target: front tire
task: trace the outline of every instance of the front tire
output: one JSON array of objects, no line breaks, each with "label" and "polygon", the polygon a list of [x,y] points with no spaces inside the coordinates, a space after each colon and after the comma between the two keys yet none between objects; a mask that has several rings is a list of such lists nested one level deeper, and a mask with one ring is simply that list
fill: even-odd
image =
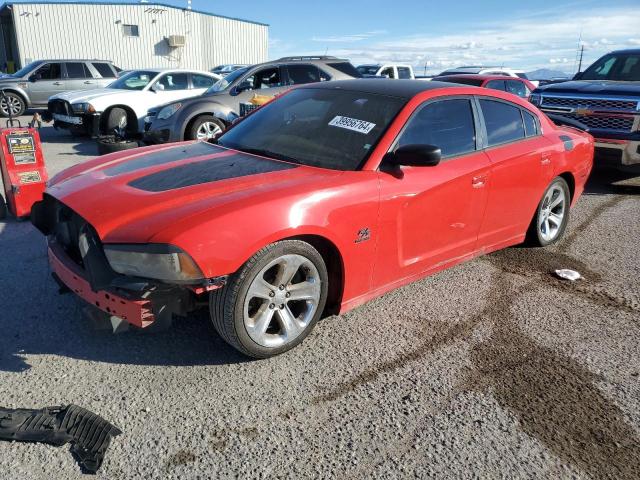
[{"label": "front tire", "polygon": [[25,112],[26,108],[26,104],[24,100],[19,95],[12,93],[8,92],[4,95],[6,95],[6,99],[0,100],[0,115],[3,117],[9,117],[10,112],[12,117],[16,117],[21,115]]},{"label": "front tire", "polygon": [[119,130],[126,131],[128,126],[128,120],[127,113],[124,109],[120,108],[112,108],[109,112],[106,119],[105,124],[105,129],[106,133],[110,135],[114,133],[115,130]]},{"label": "front tire", "polygon": [[226,342],[244,354],[254,358],[266,358],[286,352],[301,343],[310,332],[322,314],[326,302],[328,289],[328,276],[325,262],[317,250],[305,242],[297,240],[285,240],[266,246],[249,259],[229,280],[226,286],[210,294],[210,312],[214,328]]},{"label": "front tire", "polygon": [[544,247],[555,243],[561,239],[564,234],[569,219],[570,205],[570,190],[566,181],[561,177],[556,177],[548,186],[539,204],[529,229],[527,241],[530,245]]},{"label": "front tire", "polygon": [[225,128],[221,121],[210,115],[203,115],[196,118],[191,124],[186,134],[187,138],[184,140],[204,140],[204,141],[212,139],[223,132]]}]

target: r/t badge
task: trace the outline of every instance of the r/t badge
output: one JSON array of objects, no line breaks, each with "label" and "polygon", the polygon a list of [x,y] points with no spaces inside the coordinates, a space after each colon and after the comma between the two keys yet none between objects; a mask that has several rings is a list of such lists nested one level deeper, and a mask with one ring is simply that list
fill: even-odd
[{"label": "r/t badge", "polygon": [[369,228],[363,228],[358,231],[357,237],[355,241],[355,243],[360,243],[366,241],[370,239],[370,232]]}]

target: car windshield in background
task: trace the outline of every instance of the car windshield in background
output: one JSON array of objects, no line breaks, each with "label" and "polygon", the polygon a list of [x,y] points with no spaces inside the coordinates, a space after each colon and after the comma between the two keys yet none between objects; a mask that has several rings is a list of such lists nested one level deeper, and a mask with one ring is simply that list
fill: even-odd
[{"label": "car windshield in background", "polygon": [[36,61],[30,63],[21,69],[16,72],[12,74],[9,75],[17,78],[22,77],[43,63],[43,61]]},{"label": "car windshield in background", "polygon": [[117,80],[109,85],[108,88],[116,89],[135,90],[141,90],[145,88],[157,74],[157,72],[143,71],[132,71],[122,76]]},{"label": "car windshield in background", "polygon": [[640,54],[632,54],[606,55],[597,61],[591,66],[580,76],[580,80],[597,80],[620,81],[640,81]]},{"label": "car windshield in background", "polygon": [[376,75],[376,74],[380,67],[378,66],[367,66],[363,65],[357,67],[358,72],[363,75]]},{"label": "car windshield in background", "polygon": [[215,83],[207,90],[205,94],[216,93],[224,90],[232,83],[238,78],[246,73],[250,69],[247,67],[241,68],[234,71],[229,74]]},{"label": "car windshield in background", "polygon": [[359,169],[406,101],[400,98],[352,91],[305,88],[292,91],[281,98],[264,106],[224,134],[217,142],[222,146],[260,155],[310,166],[339,170],[355,170]]}]

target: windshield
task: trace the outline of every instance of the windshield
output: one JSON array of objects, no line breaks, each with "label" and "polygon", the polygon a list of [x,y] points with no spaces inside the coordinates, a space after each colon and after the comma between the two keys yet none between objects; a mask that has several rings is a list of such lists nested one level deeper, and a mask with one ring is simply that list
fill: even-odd
[{"label": "windshield", "polygon": [[136,90],[142,90],[157,76],[158,72],[146,71],[132,71],[121,76],[113,83],[109,84],[107,88],[115,89]]},{"label": "windshield", "polygon": [[640,53],[631,53],[629,54],[612,54],[606,55],[598,60],[585,71],[580,77],[581,80],[598,80],[621,81],[640,81]]},{"label": "windshield", "polygon": [[21,69],[10,75],[13,77],[22,77],[43,63],[43,61],[36,61],[30,63]]},{"label": "windshield", "polygon": [[381,137],[406,101],[396,97],[351,91],[307,88],[302,88],[290,92],[279,99],[269,103],[232,128],[218,140],[222,146],[300,164],[337,170],[356,170],[360,168]]},{"label": "windshield", "polygon": [[236,70],[224,77],[219,80],[210,87],[205,93],[205,95],[222,91],[229,87],[234,81],[246,73],[250,69],[247,67]]},{"label": "windshield", "polygon": [[362,65],[357,67],[358,72],[363,75],[376,75],[377,71],[379,70],[379,66],[372,66]]}]

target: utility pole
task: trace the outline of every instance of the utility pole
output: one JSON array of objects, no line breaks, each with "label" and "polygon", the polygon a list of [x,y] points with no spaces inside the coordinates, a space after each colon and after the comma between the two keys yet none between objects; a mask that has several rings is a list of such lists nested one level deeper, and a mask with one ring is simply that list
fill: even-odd
[{"label": "utility pole", "polygon": [[579,59],[578,72],[581,72],[581,67],[583,59],[584,48],[584,44],[582,45],[581,46],[580,55]]}]

